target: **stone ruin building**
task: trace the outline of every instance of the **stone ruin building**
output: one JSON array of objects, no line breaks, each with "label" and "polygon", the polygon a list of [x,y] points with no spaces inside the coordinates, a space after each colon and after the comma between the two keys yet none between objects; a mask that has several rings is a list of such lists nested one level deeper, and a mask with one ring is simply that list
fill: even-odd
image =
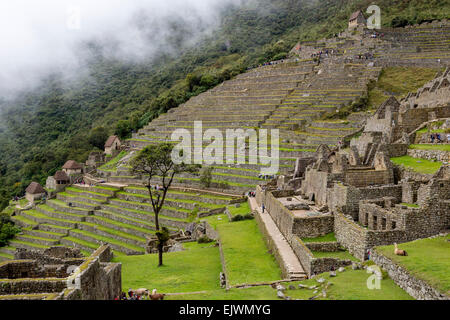
[{"label": "stone ruin building", "polygon": [[44,197],[45,197],[46,192],[42,186],[39,183],[35,182],[31,182],[29,186],[26,188],[25,193],[25,197],[29,202],[33,203],[34,201],[42,199]]},{"label": "stone ruin building", "polygon": [[63,191],[66,186],[70,184],[70,177],[63,171],[57,171],[54,176],[49,176],[46,181],[46,188],[49,190],[53,190],[57,192]]},{"label": "stone ruin building", "polygon": [[[338,246],[342,246],[358,259],[365,260],[374,246],[405,242],[436,235],[450,228],[450,167],[448,163],[449,151],[441,151],[442,155],[433,159],[443,161],[442,167],[434,174],[423,174],[394,166],[390,158],[410,154],[409,144],[414,140],[417,131],[436,121],[447,121],[450,117],[450,104],[449,67],[415,93],[411,93],[398,102],[393,96],[384,102],[367,121],[361,133],[351,140],[348,149],[331,148],[323,144],[318,147],[314,156],[297,160],[294,173],[281,176],[270,184],[258,186],[256,199],[259,205],[264,204],[273,220],[292,248],[306,272],[310,275],[330,270],[346,262],[314,258],[310,250],[318,250],[313,244],[303,242],[301,238],[314,238],[334,231]],[[321,248],[332,252],[334,248]]]},{"label": "stone ruin building", "polygon": [[14,260],[0,263],[0,300],[112,300],[121,294],[121,264],[108,262],[112,259],[113,254],[109,245],[102,245],[89,257],[83,258],[79,249],[63,247],[51,247],[42,252],[17,248]]}]

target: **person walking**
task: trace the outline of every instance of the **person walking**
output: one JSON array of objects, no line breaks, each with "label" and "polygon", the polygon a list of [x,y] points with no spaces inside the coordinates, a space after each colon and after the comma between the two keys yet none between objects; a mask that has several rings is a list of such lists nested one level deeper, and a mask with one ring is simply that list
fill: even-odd
[{"label": "person walking", "polygon": [[265,206],[263,202],[262,207],[262,213],[266,212],[265,211]]}]

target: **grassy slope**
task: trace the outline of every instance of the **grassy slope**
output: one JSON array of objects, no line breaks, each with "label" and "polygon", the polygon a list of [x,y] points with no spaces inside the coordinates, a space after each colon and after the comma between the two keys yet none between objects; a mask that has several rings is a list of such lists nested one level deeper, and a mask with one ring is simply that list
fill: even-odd
[{"label": "grassy slope", "polygon": [[229,210],[231,215],[234,216],[239,215],[237,214],[244,215],[245,215],[251,212],[251,210],[248,202],[243,202],[245,203],[241,203],[239,208],[237,208],[233,205],[228,206],[228,210]]},{"label": "grassy slope", "polygon": [[445,151],[450,152],[450,144],[435,144],[437,145],[429,144],[414,144],[409,146],[409,149],[426,150],[434,150]]},{"label": "grassy slope", "polygon": [[211,243],[205,244],[188,243],[183,245],[187,250],[178,252],[164,254],[164,267],[157,267],[158,261],[158,255],[154,254],[141,256],[125,256],[114,258],[114,262],[122,262],[122,287],[125,292],[130,288],[136,289],[141,288],[157,289],[161,292],[170,292],[174,293],[183,292],[192,292],[206,290],[216,290],[220,288],[218,278],[221,268],[219,251],[218,247],[214,247]]},{"label": "grassy slope", "polygon": [[[370,275],[364,270],[352,270],[348,267],[344,273],[337,273],[337,277],[330,278],[328,274],[323,274],[319,276],[331,281],[333,283],[328,292],[327,298],[319,298],[319,300],[413,300],[410,296],[393,282],[390,278],[386,278],[381,281],[381,289],[377,289],[371,290],[367,288],[367,281]],[[276,291],[269,286],[256,287],[241,289],[232,289],[228,291],[222,290],[216,290],[203,294],[168,296],[166,300],[238,300],[242,299],[251,300],[277,300]],[[317,281],[314,278],[309,280],[301,281],[282,284],[285,286],[294,285],[297,289],[293,290],[287,290],[286,295],[296,299],[302,299],[306,300],[315,295],[312,290],[306,289],[298,289],[297,284],[312,285],[318,285]]]},{"label": "grassy slope", "polygon": [[407,251],[408,256],[404,257],[395,255],[393,246],[384,246],[375,249],[396,263],[406,268],[412,275],[425,281],[434,287],[445,293],[450,293],[450,253],[450,235],[447,236],[430,239],[423,239],[401,244],[398,246],[402,249]]},{"label": "grassy slope", "polygon": [[433,174],[442,166],[442,162],[435,162],[424,159],[415,158],[408,156],[403,156],[401,157],[391,158],[391,160],[394,164],[401,165],[416,172],[427,174]]},{"label": "grassy slope", "polygon": [[375,109],[392,95],[395,95],[396,99],[400,99],[409,93],[415,91],[421,87],[427,82],[433,79],[438,70],[430,68],[392,67],[384,68],[378,81],[369,91],[369,100],[368,104],[370,109]]},{"label": "grassy slope", "polygon": [[248,220],[246,221],[236,222],[218,225],[217,229],[219,233],[222,245],[228,279],[230,285],[234,285],[246,283],[252,283],[275,280],[281,279],[281,271],[274,257],[268,253],[268,250],[255,220]]}]

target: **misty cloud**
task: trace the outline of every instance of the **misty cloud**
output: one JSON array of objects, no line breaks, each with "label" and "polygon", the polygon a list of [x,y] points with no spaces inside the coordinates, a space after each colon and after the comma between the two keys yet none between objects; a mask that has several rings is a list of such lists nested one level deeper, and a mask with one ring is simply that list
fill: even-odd
[{"label": "misty cloud", "polygon": [[15,0],[13,1],[0,1],[0,95],[37,84],[41,77],[51,72],[60,71],[67,74],[82,70],[84,56],[81,44],[91,42],[101,45],[104,56],[132,61],[150,58],[162,50],[166,52],[176,51],[180,47],[194,43],[200,36],[209,32],[219,25],[219,11],[225,6],[231,4],[240,4],[243,0],[93,0]]}]

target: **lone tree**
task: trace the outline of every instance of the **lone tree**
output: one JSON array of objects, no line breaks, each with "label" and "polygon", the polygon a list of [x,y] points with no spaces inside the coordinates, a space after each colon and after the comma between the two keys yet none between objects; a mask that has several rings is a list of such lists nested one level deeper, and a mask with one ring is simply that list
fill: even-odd
[{"label": "lone tree", "polygon": [[[166,143],[162,143],[157,145],[150,145],[140,151],[136,157],[131,162],[132,172],[142,176],[145,180],[145,186],[148,190],[155,217],[155,221],[156,235],[158,240],[159,266],[163,266],[163,248],[169,239],[169,231],[166,227],[160,228],[159,219],[159,215],[163,207],[167,193],[176,175],[187,172],[194,173],[199,171],[200,165],[176,164],[172,161],[172,155],[173,145]],[[152,183],[155,178],[159,178],[162,184],[158,184],[158,188],[152,188]]]}]

